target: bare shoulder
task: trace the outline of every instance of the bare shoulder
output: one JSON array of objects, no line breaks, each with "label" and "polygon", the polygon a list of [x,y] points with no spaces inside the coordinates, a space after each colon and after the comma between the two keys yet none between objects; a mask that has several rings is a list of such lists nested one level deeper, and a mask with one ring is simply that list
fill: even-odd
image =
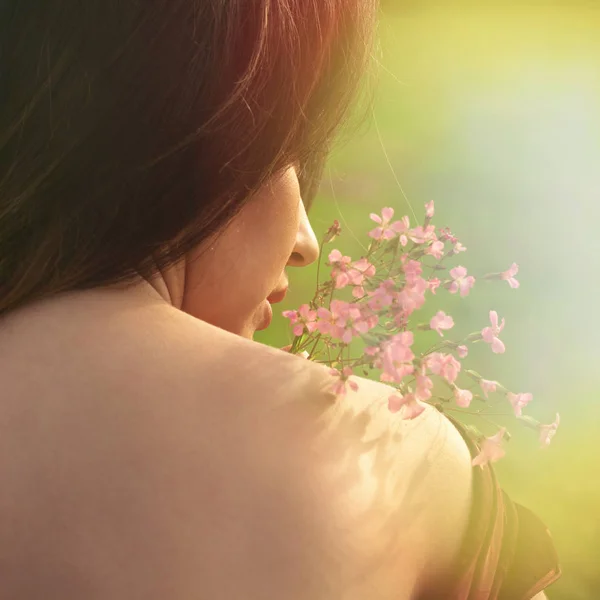
[{"label": "bare shoulder", "polygon": [[[380,383],[359,378],[359,390],[342,399],[330,394],[331,378],[327,370],[320,366],[267,347],[231,339],[236,367],[230,371],[228,396],[252,402],[240,411],[240,425],[256,470],[269,473],[270,486],[279,486],[298,501],[285,505],[284,514],[293,522],[301,515],[313,515],[313,519],[293,527],[305,535],[318,535],[313,543],[305,542],[313,557],[306,557],[305,580],[320,581],[317,589],[327,589],[321,574],[325,572],[330,584],[338,586],[335,597],[353,600],[367,597],[377,599],[411,597],[421,589],[435,587],[436,582],[444,579],[457,554],[467,526],[471,507],[471,456],[459,432],[439,411],[429,406],[419,418],[409,421],[389,412],[387,405],[392,388]],[[279,533],[288,539],[290,534],[281,525]]]},{"label": "bare shoulder", "polygon": [[335,467],[339,476],[352,483],[348,488],[347,504],[350,510],[348,516],[357,524],[352,529],[353,543],[358,543],[365,553],[357,559],[363,562],[364,571],[371,574],[363,579],[365,587],[356,597],[374,597],[369,586],[377,585],[389,595],[382,594],[381,598],[393,598],[398,579],[410,573],[415,577],[404,582],[416,593],[420,589],[431,589],[453,563],[465,533],[471,508],[471,485],[472,469],[469,451],[457,430],[439,411],[429,405],[421,416],[411,421],[403,420],[401,414],[391,414],[386,406],[392,390],[386,385],[359,378],[359,392],[351,393],[331,409],[329,423],[331,434],[341,451]]},{"label": "bare shoulder", "polygon": [[109,310],[90,295],[90,306],[61,308],[27,327],[12,323],[0,332],[1,369],[6,385],[1,419],[0,510],[11,519],[0,519],[5,571],[0,574],[14,597],[33,597],[43,589],[46,597],[131,598],[257,598],[286,596],[292,600],[409,598],[425,576],[447,567],[460,541],[469,510],[470,471],[468,452],[454,428],[434,409],[410,423],[386,411],[388,387],[361,379],[359,392],[339,401],[327,392],[328,376],[323,368],[271,348],[232,336],[160,304],[128,305]]},{"label": "bare shoulder", "polygon": [[[319,510],[318,463],[310,446],[314,424],[323,407],[316,399],[318,386],[306,361],[237,337],[200,322],[150,297],[99,292],[67,296],[14,314],[0,322],[0,541],[2,598],[178,599],[207,598],[221,599],[286,597],[301,600],[336,597],[335,565],[326,560],[333,537],[326,534],[331,524],[326,510]],[[294,397],[315,398],[314,402],[292,402]]]},{"label": "bare shoulder", "polygon": [[[16,313],[0,322],[0,556],[1,598],[188,599],[202,597],[218,599],[275,597],[285,584],[299,590],[310,549],[321,548],[319,530],[308,526],[314,515],[303,512],[308,503],[296,484],[303,474],[296,453],[287,449],[301,448],[299,420],[279,409],[288,381],[309,381],[298,369],[301,360],[219,331],[148,297],[99,292],[69,296]],[[307,544],[290,543],[304,533]],[[289,598],[320,598],[310,593]],[[286,544],[279,538],[284,530],[289,535]]]},{"label": "bare shoulder", "polygon": [[[466,529],[471,507],[471,456],[458,430],[438,411],[429,405],[420,417],[408,422],[387,409],[390,386],[359,378],[359,390],[341,399],[330,393],[331,377],[325,368],[261,345],[227,337],[229,361],[221,357],[209,370],[215,374],[226,365],[227,376],[216,378],[218,387],[210,395],[216,399],[220,390],[235,409],[235,415],[217,412],[211,429],[218,430],[221,424],[236,421],[239,440],[243,440],[251,479],[246,485],[256,498],[264,498],[266,475],[272,500],[279,506],[280,520],[270,520],[276,527],[271,547],[280,557],[291,551],[287,541],[293,539],[293,552],[298,553],[295,573],[315,585],[306,598],[337,597],[352,600],[367,598],[382,600],[413,597],[420,589],[430,589],[444,579],[459,550]],[[237,462],[237,455],[229,455],[228,461]]]}]

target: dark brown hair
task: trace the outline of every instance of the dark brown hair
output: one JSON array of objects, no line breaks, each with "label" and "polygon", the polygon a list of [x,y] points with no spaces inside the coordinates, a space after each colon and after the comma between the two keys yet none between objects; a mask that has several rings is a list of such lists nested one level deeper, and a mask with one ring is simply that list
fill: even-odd
[{"label": "dark brown hair", "polygon": [[273,175],[295,162],[301,165],[301,185],[305,202],[314,197],[325,159],[339,125],[346,120],[370,52],[376,0],[67,0],[0,0],[0,52],[0,315],[30,301],[60,292],[128,281],[140,275],[148,278],[223,229],[247,200]]}]

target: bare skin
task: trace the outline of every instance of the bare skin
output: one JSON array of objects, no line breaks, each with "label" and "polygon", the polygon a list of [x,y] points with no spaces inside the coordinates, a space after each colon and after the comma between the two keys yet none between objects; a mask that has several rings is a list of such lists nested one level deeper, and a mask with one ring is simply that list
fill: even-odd
[{"label": "bare skin", "polygon": [[325,374],[318,366],[214,327],[175,308],[144,281],[133,287],[73,293],[14,313],[0,324],[0,380],[3,384],[0,423],[0,571],[2,599],[177,599],[286,598],[292,600],[417,598],[420,590],[434,586],[455,557],[467,522],[470,505],[471,458],[458,433],[435,409],[410,423],[386,411],[387,386],[363,380],[360,392],[341,404],[322,390]]},{"label": "bare skin", "polygon": [[320,366],[251,341],[255,331],[268,325],[269,298],[287,286],[286,267],[303,267],[317,259],[318,247],[302,202],[295,170],[291,167],[260,191],[221,236],[146,282],[63,295],[16,311],[0,321],[0,600],[85,598],[89,600],[215,600],[281,598],[288,600],[400,600],[418,597],[421,590],[434,589],[452,563],[465,530],[470,507],[471,470],[469,453],[458,432],[433,408],[411,423],[386,410],[389,387],[361,380],[360,391],[340,403],[324,389],[331,379]]}]

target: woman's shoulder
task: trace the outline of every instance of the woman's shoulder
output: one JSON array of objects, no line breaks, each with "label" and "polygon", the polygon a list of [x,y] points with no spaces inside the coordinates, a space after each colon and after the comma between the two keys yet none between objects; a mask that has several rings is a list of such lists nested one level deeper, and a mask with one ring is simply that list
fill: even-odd
[{"label": "woman's shoulder", "polygon": [[[3,531],[3,540],[17,539],[33,518],[62,524],[57,538],[86,530],[89,513],[111,514],[122,526],[121,536],[100,535],[78,538],[75,561],[87,561],[101,549],[110,555],[127,539],[141,545],[130,572],[153,565],[155,574],[171,580],[175,568],[181,580],[224,586],[220,564],[239,570],[237,583],[246,589],[271,576],[272,585],[290,586],[293,581],[272,579],[272,561],[294,564],[297,575],[281,572],[281,578],[305,576],[323,589],[330,585],[356,590],[349,598],[396,596],[404,586],[407,595],[426,578],[434,579],[451,563],[466,526],[470,505],[470,458],[464,442],[444,417],[431,407],[413,422],[387,411],[388,386],[359,379],[359,390],[340,400],[329,392],[330,376],[323,367],[214,328],[147,296],[129,297],[100,292],[76,295],[4,322],[0,328],[0,372],[4,381],[2,435],[6,451],[0,465],[6,494],[36,486],[37,495],[20,497],[12,531]],[[177,566],[160,560],[164,544],[175,549]],[[247,540],[248,551],[239,555],[232,551],[241,538]],[[75,503],[88,509],[69,513],[64,510]],[[60,478],[40,478],[38,473],[60,473]],[[203,547],[201,539],[211,539],[211,549]],[[115,562],[114,583],[121,577]],[[248,531],[261,522],[260,533]],[[143,503],[144,512],[133,509]]]},{"label": "woman's shoulder", "polygon": [[0,375],[3,407],[13,406],[16,410],[63,412],[86,405],[89,413],[107,411],[116,406],[128,406],[133,411],[140,407],[175,414],[191,411],[204,415],[197,426],[203,427],[212,419],[229,418],[231,427],[245,418],[257,421],[260,414],[286,413],[283,407],[294,406],[293,397],[317,395],[325,379],[322,369],[288,353],[239,337],[203,322],[169,305],[148,286],[141,285],[127,289],[103,289],[74,292],[39,302],[10,314],[0,320]]},{"label": "woman's shoulder", "polygon": [[436,583],[445,579],[459,551],[468,525],[471,507],[472,472],[470,452],[457,429],[434,407],[426,405],[423,413],[414,420],[404,420],[402,412],[393,414],[388,410],[388,398],[395,391],[387,385],[366,379],[356,379],[360,389],[340,400],[332,411],[329,426],[336,443],[342,446],[344,459],[338,462],[339,473],[354,478],[356,483],[350,487],[352,514],[358,524],[353,533],[360,536],[365,531],[361,544],[366,554],[379,559],[380,586],[393,585],[400,564],[415,575],[414,591],[435,588]]},{"label": "woman's shoulder", "polygon": [[[44,588],[58,597],[162,598],[169,597],[258,598],[278,595],[265,582],[279,583],[273,564],[281,561],[301,567],[310,552],[290,543],[304,533],[318,555],[320,531],[302,526],[301,512],[286,507],[307,507],[298,484],[303,475],[300,458],[303,417],[297,418],[278,408],[295,404],[284,400],[290,389],[312,385],[303,360],[222,332],[173,309],[152,295],[97,290],[70,294],[17,311],[0,321],[0,543],[0,554],[8,558],[1,574],[7,597],[37,597]],[[86,576],[75,580],[64,569]],[[279,536],[287,530],[288,545]]]}]

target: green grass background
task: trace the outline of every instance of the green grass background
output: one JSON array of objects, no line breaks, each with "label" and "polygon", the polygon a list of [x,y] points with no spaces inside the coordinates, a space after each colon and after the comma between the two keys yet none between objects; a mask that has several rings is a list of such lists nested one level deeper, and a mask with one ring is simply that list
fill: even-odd
[{"label": "green grass background", "polygon": [[[507,458],[498,465],[500,479],[513,498],[535,510],[546,521],[557,543],[564,575],[548,592],[550,600],[591,600],[600,598],[600,401],[600,353],[597,349],[600,293],[600,2],[496,2],[386,1],[378,31],[379,45],[373,56],[375,102],[364,128],[332,156],[321,191],[310,216],[318,238],[337,217],[345,232],[335,247],[359,259],[370,227],[369,213],[391,205],[398,215],[423,216],[423,204],[432,198],[436,203],[436,225],[449,226],[469,250],[458,260],[474,275],[506,269],[515,260],[520,266],[521,289],[513,290],[504,283],[478,282],[469,297],[462,301],[443,292],[440,302],[462,331],[475,331],[486,325],[490,308],[508,321],[502,336],[508,351],[497,357],[484,345],[474,347],[467,364],[489,378],[499,380],[515,391],[531,391],[535,397],[528,412],[543,422],[551,422],[558,410],[563,423],[549,450],[538,450],[535,435],[514,425]],[[312,297],[317,267],[291,270],[291,291],[281,309],[294,308]],[[281,347],[292,339],[286,322],[278,313],[271,328],[259,335],[259,341]]]}]

